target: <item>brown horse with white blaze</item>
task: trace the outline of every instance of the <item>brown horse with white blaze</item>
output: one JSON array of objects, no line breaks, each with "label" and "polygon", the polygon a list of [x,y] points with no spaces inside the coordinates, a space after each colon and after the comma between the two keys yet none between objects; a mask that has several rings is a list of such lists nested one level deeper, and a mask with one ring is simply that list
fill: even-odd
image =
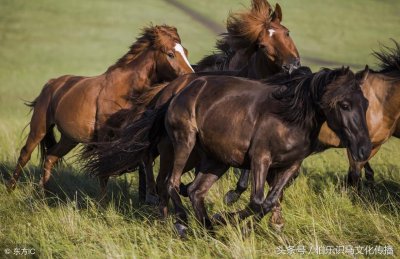
[{"label": "brown horse with white blaze", "polygon": [[[133,105],[129,97],[133,94],[144,91],[154,85],[172,80],[181,75],[194,72],[186,57],[186,51],[182,46],[176,27],[162,25],[145,28],[136,42],[132,44],[129,51],[104,73],[98,76],[90,77],[67,75],[54,79],[49,80],[42,90],[40,94],[32,103],[33,113],[30,123],[30,131],[25,145],[21,150],[17,165],[11,178],[7,185],[9,190],[14,189],[19,178],[23,168],[30,159],[31,153],[40,144],[44,168],[40,184],[44,188],[51,175],[51,170],[54,164],[74,148],[79,143],[90,143],[107,140],[108,129],[107,124],[111,116],[124,109],[128,109]],[[53,129],[56,125],[61,134],[60,141],[56,142]],[[108,178],[100,180],[103,191],[107,182]]]},{"label": "brown horse with white blaze", "polygon": [[239,76],[255,79],[261,79],[283,71],[292,71],[300,66],[300,56],[287,28],[281,24],[283,18],[281,6],[277,3],[275,9],[265,0],[253,0],[251,9],[240,12],[230,14],[227,20],[227,31],[217,43],[216,47],[218,51],[214,54],[203,58],[195,67],[196,72],[237,70],[241,70]]}]

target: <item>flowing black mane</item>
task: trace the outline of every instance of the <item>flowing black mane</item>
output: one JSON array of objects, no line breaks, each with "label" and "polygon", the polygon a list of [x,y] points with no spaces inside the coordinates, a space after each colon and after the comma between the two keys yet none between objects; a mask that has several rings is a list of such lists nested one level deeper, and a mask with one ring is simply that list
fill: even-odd
[{"label": "flowing black mane", "polygon": [[392,79],[400,80],[400,44],[394,40],[392,39],[393,42],[395,46],[393,47],[383,46],[380,51],[380,52],[375,51],[373,54],[378,60],[379,70],[380,73],[383,73],[390,77],[394,78]]},{"label": "flowing black mane", "polygon": [[308,125],[315,122],[315,113],[317,110],[317,105],[323,108],[335,106],[337,101],[345,97],[349,92],[354,90],[355,82],[355,76],[349,69],[341,68],[332,70],[325,68],[315,73],[311,73],[309,68],[302,68],[293,75],[289,75],[279,74],[263,82],[273,85],[281,86],[276,91],[272,93],[272,97],[281,103],[280,109],[275,112],[288,122],[300,125]]}]

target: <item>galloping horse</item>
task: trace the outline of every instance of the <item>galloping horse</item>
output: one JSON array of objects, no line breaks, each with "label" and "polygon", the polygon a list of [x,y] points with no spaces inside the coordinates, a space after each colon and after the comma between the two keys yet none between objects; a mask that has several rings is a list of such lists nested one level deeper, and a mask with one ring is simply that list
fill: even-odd
[{"label": "galloping horse", "polygon": [[[355,75],[359,78],[363,78],[361,86],[364,95],[369,102],[366,117],[371,141],[373,146],[370,157],[366,160],[361,162],[354,161],[348,151],[348,157],[350,165],[348,175],[348,184],[358,187],[362,169],[365,165],[365,176],[369,182],[374,182],[374,173],[368,162],[378,151],[380,148],[391,136],[400,137],[400,54],[400,45],[394,41],[395,47],[393,48],[385,47],[383,51],[374,53],[380,62],[380,68],[378,72],[371,70],[367,67],[364,71],[360,71]],[[337,136],[325,123],[322,127],[319,135],[320,147],[321,151],[332,147],[337,148],[344,147]],[[248,185],[249,172],[242,172],[235,190],[231,190],[226,194],[225,199],[226,203],[230,204],[238,200],[241,194],[247,189]],[[273,218],[281,218],[279,208],[276,208],[277,213]]]},{"label": "galloping horse", "polygon": [[[179,196],[179,187],[181,174],[197,166],[201,170],[188,190],[198,220],[211,229],[211,224],[204,207],[204,197],[211,185],[231,166],[253,170],[253,188],[250,206],[238,214],[243,218],[256,211],[260,217],[269,212],[276,205],[284,187],[297,171],[303,159],[316,150],[318,142],[318,134],[321,126],[326,120],[350,150],[355,160],[362,161],[369,156],[371,148],[365,118],[367,103],[356,81],[353,73],[347,69],[328,70],[326,69],[314,74],[302,76],[292,80],[286,77],[278,76],[266,83],[228,76],[202,76],[190,81],[188,85],[174,97],[169,94],[164,95],[170,99],[157,98],[160,104],[155,110],[145,112],[143,117],[130,125],[131,131],[130,142],[125,145],[132,160],[126,163],[131,166],[156,149],[160,152],[160,171],[157,180],[157,185],[161,201],[160,206],[162,213],[166,213],[169,196],[172,198],[178,218],[176,225],[178,232],[184,236],[187,222],[187,216]],[[268,175],[271,190],[266,200],[263,201],[264,184]],[[107,162],[101,157],[91,166],[107,166]],[[176,87],[176,80],[165,89]],[[186,78],[196,75],[187,75]]]},{"label": "galloping horse", "polygon": [[[289,30],[282,25],[282,12],[280,6],[276,5],[275,12],[266,0],[252,0],[252,9],[242,12],[230,14],[227,24],[227,31],[217,45],[221,52],[205,58],[195,67],[196,72],[203,71],[214,74],[242,76],[252,78],[264,78],[282,71],[291,71],[300,65],[300,58],[296,47],[289,34]],[[90,161],[87,166],[87,171],[92,172],[106,180],[112,175],[118,175],[132,170],[136,165],[129,162],[133,159],[130,153],[125,151],[129,149],[130,138],[135,130],[144,131],[139,128],[132,129],[128,124],[134,122],[147,109],[151,109],[155,104],[159,105],[181,90],[191,81],[195,79],[202,74],[193,74],[181,77],[177,79],[167,87],[163,86],[151,88],[137,98],[134,103],[142,103],[141,107],[136,106],[132,108],[127,116],[132,117],[125,120],[126,124],[121,130],[119,136],[113,141],[100,144],[95,150],[85,150],[83,157]],[[146,174],[150,179],[153,175],[152,168],[153,157],[149,157],[144,163]]]},{"label": "galloping horse", "polygon": [[[359,161],[365,159],[370,154],[370,145],[365,120],[366,101],[359,88],[355,84],[354,76],[350,72],[343,70],[323,71],[301,79],[297,86],[292,86],[284,90],[277,89],[283,86],[268,87],[258,82],[226,77],[202,77],[194,81],[172,100],[165,115],[166,130],[174,148],[173,157],[161,153],[161,158],[166,157],[173,158],[174,164],[169,182],[168,193],[173,200],[179,220],[177,224],[178,231],[184,230],[187,219],[178,194],[181,174],[188,169],[190,164],[200,166],[200,172],[188,191],[198,220],[210,228],[211,224],[205,211],[203,201],[206,193],[211,186],[226,170],[230,166],[252,169],[253,175],[252,201],[248,208],[238,214],[242,218],[250,215],[252,210],[264,215],[277,203],[283,188],[300,166],[302,159],[314,151],[317,141],[317,135],[323,122],[327,119],[330,126],[341,136],[341,140],[349,146],[354,159]],[[273,183],[269,196],[263,201],[264,184],[268,174],[268,166],[277,178]],[[195,164],[187,162],[192,151],[199,156]],[[157,128],[160,124],[156,121],[153,125]],[[163,108],[157,115],[162,117]],[[271,80],[270,84],[280,84]]]},{"label": "galloping horse", "polygon": [[254,79],[261,79],[273,75],[282,71],[292,71],[300,66],[300,58],[296,47],[289,34],[289,30],[281,24],[282,20],[282,12],[281,7],[277,3],[274,11],[267,0],[252,0],[252,9],[241,12],[230,14],[227,20],[227,31],[217,43],[216,47],[218,52],[204,58],[194,67],[196,72],[217,71],[241,71],[236,75]]},{"label": "galloping horse", "polygon": [[[33,113],[30,124],[30,131],[25,145],[21,150],[17,165],[11,178],[7,185],[10,190],[14,189],[23,168],[29,160],[32,152],[40,144],[44,169],[40,184],[43,188],[50,177],[52,168],[55,163],[69,152],[79,143],[90,143],[106,140],[108,132],[107,123],[111,116],[122,110],[133,106],[128,97],[135,93],[141,92],[154,85],[175,79],[179,76],[194,72],[186,57],[186,50],[182,47],[180,38],[176,28],[167,25],[146,27],[140,36],[127,53],[101,75],[92,77],[66,75],[58,78],[49,80],[38,97],[32,103]],[[57,144],[53,130],[56,125],[61,133],[60,140]],[[104,190],[106,182],[101,182],[102,187]]]}]

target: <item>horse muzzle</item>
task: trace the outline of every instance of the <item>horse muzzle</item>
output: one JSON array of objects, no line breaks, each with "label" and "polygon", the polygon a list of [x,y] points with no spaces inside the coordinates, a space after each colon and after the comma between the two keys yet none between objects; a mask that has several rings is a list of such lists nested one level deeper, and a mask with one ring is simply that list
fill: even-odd
[{"label": "horse muzzle", "polygon": [[291,62],[285,63],[282,65],[282,69],[290,74],[295,70],[299,68],[301,65],[300,58],[294,58],[289,61]]},{"label": "horse muzzle", "polygon": [[351,145],[349,149],[352,157],[356,162],[367,161],[371,153],[372,148],[372,144],[368,137],[368,139],[367,140],[363,140],[359,142],[359,143],[355,145]]}]

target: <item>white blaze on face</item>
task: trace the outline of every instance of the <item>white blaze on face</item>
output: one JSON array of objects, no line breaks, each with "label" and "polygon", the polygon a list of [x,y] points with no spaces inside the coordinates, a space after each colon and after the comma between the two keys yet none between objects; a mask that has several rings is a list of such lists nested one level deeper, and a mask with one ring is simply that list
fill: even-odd
[{"label": "white blaze on face", "polygon": [[191,69],[194,73],[194,71],[189,62],[186,56],[183,48],[181,44],[177,43],[176,42],[175,48],[174,46],[175,51],[179,52],[186,63]]},{"label": "white blaze on face", "polygon": [[272,37],[275,32],[275,30],[273,29],[269,29],[268,32],[269,32],[269,36]]}]

